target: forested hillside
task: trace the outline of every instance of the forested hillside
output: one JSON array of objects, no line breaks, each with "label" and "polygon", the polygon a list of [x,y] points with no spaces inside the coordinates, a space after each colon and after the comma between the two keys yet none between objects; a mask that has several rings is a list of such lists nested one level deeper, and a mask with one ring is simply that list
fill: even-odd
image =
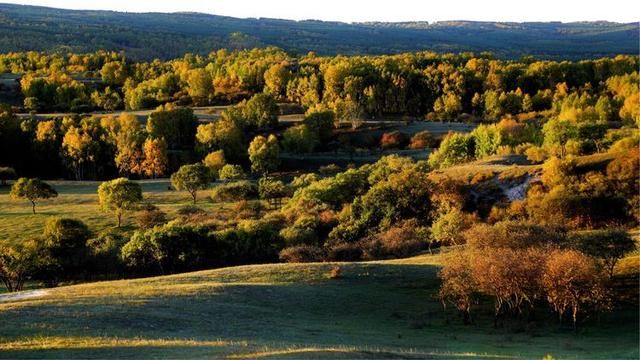
[{"label": "forested hillside", "polygon": [[312,50],[323,55],[348,54],[376,54],[426,50],[443,52],[490,51],[503,58],[518,58],[525,55],[554,59],[581,59],[622,54],[638,54],[638,24],[623,24],[604,22],[554,23],[501,23],[458,21],[431,23],[422,22],[408,23],[365,23],[353,24],[317,21],[296,21],[273,19],[243,19],[194,13],[163,14],[159,13],[126,13],[106,11],[75,11],[40,7],[0,4],[0,52],[19,51],[55,51],[92,52],[98,50],[125,51],[133,58],[142,59],[179,57],[186,52],[205,54],[217,48],[237,49],[270,46],[278,46],[291,53],[306,53]]}]

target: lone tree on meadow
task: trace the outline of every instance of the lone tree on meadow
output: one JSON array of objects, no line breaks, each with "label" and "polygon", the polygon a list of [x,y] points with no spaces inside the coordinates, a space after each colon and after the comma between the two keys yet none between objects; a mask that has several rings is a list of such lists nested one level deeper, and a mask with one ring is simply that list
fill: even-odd
[{"label": "lone tree on meadow", "polygon": [[15,199],[27,199],[31,202],[33,214],[36,214],[35,208],[37,200],[46,199],[57,197],[58,194],[55,189],[48,184],[36,178],[19,178],[13,185],[11,189],[10,196]]},{"label": "lone tree on meadow", "polygon": [[117,218],[117,227],[121,226],[122,215],[129,210],[134,210],[143,199],[142,192],[140,185],[125,178],[119,178],[111,181],[104,182],[99,186],[98,191],[99,201],[101,206],[104,211],[109,211],[114,212]]},{"label": "lone tree on meadow", "polygon": [[193,204],[196,204],[197,194],[198,190],[206,189],[209,184],[209,169],[201,163],[186,165],[183,166],[171,176],[171,183],[174,188],[180,191],[185,191],[189,192],[193,200]]}]

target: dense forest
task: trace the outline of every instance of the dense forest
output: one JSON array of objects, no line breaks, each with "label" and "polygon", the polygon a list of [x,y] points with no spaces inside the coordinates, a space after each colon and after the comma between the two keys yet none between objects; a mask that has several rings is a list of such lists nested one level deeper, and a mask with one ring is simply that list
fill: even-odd
[{"label": "dense forest", "polygon": [[605,22],[547,23],[438,22],[434,23],[346,23],[315,21],[296,21],[273,19],[244,19],[193,13],[177,13],[173,14],[147,13],[138,14],[103,11],[77,11],[38,7],[0,4],[0,52],[21,51],[93,52],[99,50],[116,51],[125,50],[131,58],[142,60],[176,58],[187,52],[205,55],[213,49],[223,48],[238,49],[272,46],[280,47],[292,54],[304,54],[312,50],[322,55],[385,54],[427,50],[443,52],[491,51],[501,58],[519,58],[524,55],[550,59],[583,59],[620,54],[637,54],[638,35],[637,24],[622,24]]},{"label": "dense forest", "polygon": [[[366,121],[389,118],[410,121],[454,121],[496,123],[509,129],[510,134],[488,148],[472,150],[469,156],[489,155],[502,145],[514,147],[525,143],[541,147],[544,141],[558,144],[561,156],[599,151],[622,135],[610,135],[607,129],[638,124],[638,56],[628,56],[571,62],[540,61],[532,59],[517,61],[496,60],[491,55],[414,53],[385,56],[322,57],[312,54],[293,58],[275,47],[231,52],[222,49],[205,56],[189,54],[171,61],[133,62],[121,53],[98,52],[87,54],[51,55],[33,52],[0,54],[0,70],[15,77],[5,83],[3,93],[18,96],[21,106],[5,107],[2,124],[0,162],[24,174],[48,177],[108,178],[118,173],[143,175],[140,166],[145,139],[161,139],[171,159],[169,169],[177,169],[181,164],[204,157],[209,150],[224,150],[226,158],[241,164],[248,164],[247,146],[254,135],[267,135],[279,127],[278,116],[286,107],[306,114],[306,122],[278,132],[285,150],[294,153],[353,149],[353,144],[343,137],[331,137],[331,128],[347,125],[356,130]],[[220,114],[221,121],[200,125],[190,106],[214,105],[235,103]],[[139,129],[137,119],[130,114],[101,118],[82,115],[94,111],[135,110],[154,109],[148,117],[145,129]],[[68,114],[41,121],[15,112],[60,112]],[[403,141],[391,133],[383,142],[385,147],[397,146]],[[438,144],[431,139],[422,139],[416,147],[432,147]],[[436,152],[440,163],[461,162]],[[127,129],[127,139],[117,139],[121,127]]]}]

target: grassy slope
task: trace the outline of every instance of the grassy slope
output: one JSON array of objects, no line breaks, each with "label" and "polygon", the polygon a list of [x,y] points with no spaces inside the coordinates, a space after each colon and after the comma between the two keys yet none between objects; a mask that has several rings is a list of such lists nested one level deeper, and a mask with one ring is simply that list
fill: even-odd
[{"label": "grassy slope", "polygon": [[[98,203],[97,188],[100,182],[51,181],[50,183],[59,193],[59,197],[49,200],[41,201],[36,208],[37,214],[32,215],[29,201],[11,199],[9,195],[10,187],[0,187],[0,241],[16,241],[27,237],[40,235],[46,219],[52,216],[70,217],[82,220],[96,233],[115,225],[115,217],[109,213],[102,212]],[[190,194],[184,192],[168,191],[169,180],[146,180],[141,182],[145,201],[155,204],[171,218],[175,217],[177,209],[182,206],[191,204]],[[210,194],[210,189],[198,193],[198,206],[206,210],[225,211],[224,204],[214,204],[204,198]],[[123,224],[131,226],[134,220],[132,213],[128,213],[123,219]]]},{"label": "grassy slope", "polygon": [[366,263],[341,264],[344,277],[332,280],[327,277],[333,264],[287,264],[246,266],[143,279],[93,283],[52,289],[45,296],[0,302],[0,358],[29,357],[116,357],[206,357],[255,358],[267,357],[360,358],[412,357],[460,358],[501,357],[538,358],[551,353],[557,358],[638,358],[637,310],[630,310],[604,315],[601,324],[583,328],[579,334],[557,328],[556,322],[541,321],[526,331],[510,329],[493,329],[488,309],[475,312],[476,326],[464,326],[453,312],[444,313],[434,296],[438,285],[436,274],[442,255],[425,255],[409,259]]}]

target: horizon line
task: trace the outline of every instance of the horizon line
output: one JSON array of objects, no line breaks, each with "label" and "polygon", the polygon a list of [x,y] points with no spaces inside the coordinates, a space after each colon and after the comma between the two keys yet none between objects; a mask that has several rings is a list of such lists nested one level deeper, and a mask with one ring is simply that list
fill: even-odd
[{"label": "horizon line", "polygon": [[270,17],[267,16],[263,17],[244,17],[197,11],[146,11],[124,10],[57,7],[50,6],[0,2],[0,5],[4,5],[20,7],[42,8],[55,10],[97,12],[110,12],[122,14],[163,14],[167,15],[180,14],[187,14],[213,16],[230,18],[242,20],[279,20],[297,22],[308,22],[312,21],[316,22],[337,23],[355,25],[380,24],[408,24],[425,23],[428,25],[432,25],[440,23],[461,22],[472,23],[494,23],[517,24],[533,24],[537,23],[546,24],[552,24],[556,23],[563,24],[596,23],[627,24],[637,24],[640,28],[640,21],[625,22],[602,19],[600,20],[577,20],[573,21],[553,20],[529,20],[525,21],[507,20],[481,20],[459,19],[435,20],[396,20],[392,21],[380,20],[352,21],[331,20],[315,18],[298,19]]}]

